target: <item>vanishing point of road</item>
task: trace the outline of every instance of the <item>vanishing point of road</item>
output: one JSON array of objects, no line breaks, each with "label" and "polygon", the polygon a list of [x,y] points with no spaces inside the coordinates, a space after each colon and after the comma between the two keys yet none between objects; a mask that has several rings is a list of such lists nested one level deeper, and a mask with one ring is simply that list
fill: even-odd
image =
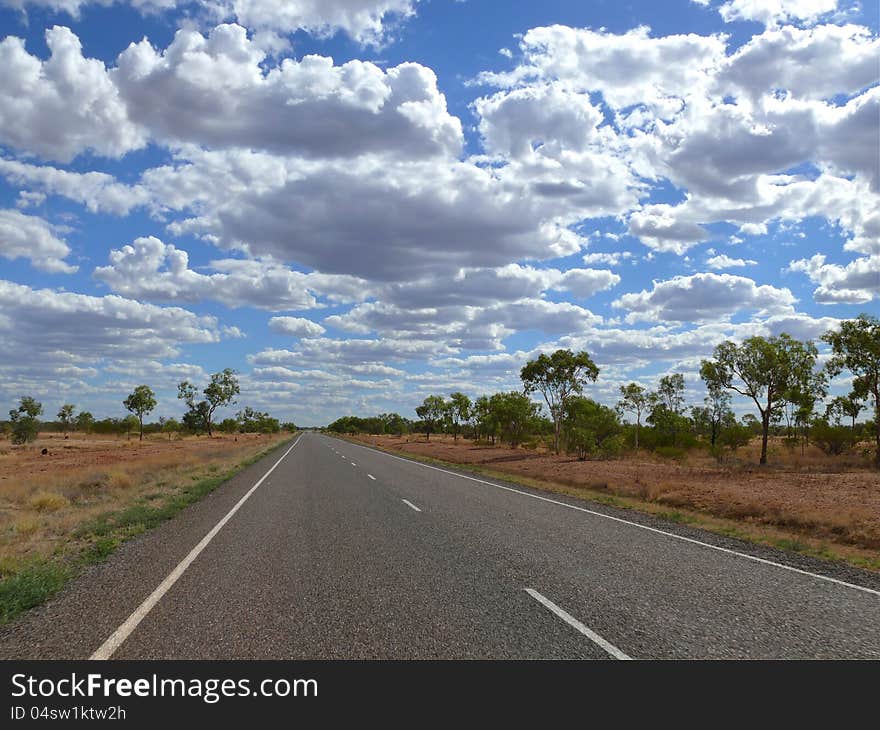
[{"label": "vanishing point of road", "polygon": [[880,658],[880,580],[876,575],[731,540],[653,518],[419,463],[328,436],[309,432],[253,465],[172,520],[121,547],[108,561],[90,569],[50,602],[0,630],[0,658],[189,659],[397,659],[486,658],[495,659]]}]

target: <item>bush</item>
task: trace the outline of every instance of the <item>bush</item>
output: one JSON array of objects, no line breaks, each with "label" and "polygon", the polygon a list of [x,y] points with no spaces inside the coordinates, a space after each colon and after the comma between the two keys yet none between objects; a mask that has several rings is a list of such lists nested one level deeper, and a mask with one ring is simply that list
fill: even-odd
[{"label": "bush", "polygon": [[718,437],[717,442],[719,446],[726,448],[735,453],[739,447],[743,447],[749,444],[753,437],[753,430],[749,425],[731,424],[722,430]]},{"label": "bush", "polygon": [[620,452],[623,447],[619,418],[615,411],[588,398],[576,396],[569,399],[563,421],[565,441],[567,451],[577,453],[579,460],[585,460],[588,455],[608,456]]},{"label": "bush", "polygon": [[24,444],[36,439],[39,431],[39,422],[36,418],[29,416],[21,416],[12,422],[10,439],[13,444]]},{"label": "bush", "polygon": [[825,453],[829,455],[840,455],[852,447],[855,440],[852,430],[846,427],[830,425],[825,419],[816,419],[811,426],[810,434],[813,442]]},{"label": "bush", "polygon": [[683,448],[667,446],[661,446],[656,448],[655,452],[658,456],[679,461],[684,460],[687,455],[687,450]]}]

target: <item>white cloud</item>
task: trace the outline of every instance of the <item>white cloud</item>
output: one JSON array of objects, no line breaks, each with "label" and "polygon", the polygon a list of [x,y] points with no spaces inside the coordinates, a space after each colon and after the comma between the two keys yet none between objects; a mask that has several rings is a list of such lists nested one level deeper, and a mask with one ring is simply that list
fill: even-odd
[{"label": "white cloud", "polygon": [[820,284],[813,294],[816,301],[825,304],[845,303],[860,304],[866,303],[880,297],[880,254],[856,259],[845,266],[825,263],[827,257],[823,254],[816,254],[810,258],[791,261],[788,271],[805,273],[813,283]]},{"label": "white cloud", "polygon": [[160,307],[113,295],[99,297],[70,292],[59,292],[47,289],[36,290],[24,285],[0,280],[0,353],[4,361],[59,363],[57,362],[92,363],[100,359],[167,358],[179,354],[179,346],[188,343],[214,343],[221,339],[216,318],[198,315],[177,307]]},{"label": "white cloud", "polygon": [[24,214],[17,210],[9,209],[0,209],[0,256],[9,259],[28,258],[35,267],[45,271],[57,273],[74,273],[78,268],[64,261],[70,253],[70,247],[59,235],[60,229],[41,218]]},{"label": "white cloud", "polygon": [[[313,163],[300,160],[280,161],[239,152],[199,154],[195,164],[165,169],[153,175],[149,184],[160,185],[171,197],[198,195],[199,216],[177,223],[170,230],[175,234],[209,235],[222,247],[243,249],[254,255],[295,262],[326,273],[349,274],[379,281],[405,281],[427,276],[452,276],[462,267],[493,267],[524,259],[545,259],[577,253],[583,242],[544,201],[524,194],[521,185],[501,184],[493,172],[464,162],[395,162],[383,157],[364,156],[356,160]],[[191,205],[185,196],[173,204]]]},{"label": "white cloud", "polygon": [[616,252],[599,252],[589,253],[582,256],[582,261],[588,265],[595,264],[618,265],[624,260],[632,258],[632,253],[628,251],[620,251]]},{"label": "white cloud", "polygon": [[880,76],[876,59],[880,50],[880,40],[866,28],[858,25],[837,25],[830,24],[801,30],[790,26],[766,31],[752,38],[733,53],[718,76],[718,83],[721,89],[746,95],[753,104],[760,104],[763,95],[782,90],[796,98],[810,100],[832,99],[837,96],[855,94],[875,84]]},{"label": "white cloud", "polygon": [[545,85],[499,92],[492,96],[479,99],[475,102],[474,107],[480,119],[479,126],[489,152],[519,158],[529,157],[537,146],[551,146],[561,149],[582,149],[597,136],[597,127],[604,119],[602,112],[591,103],[589,96],[569,91],[557,85]]},{"label": "white cloud", "polygon": [[700,225],[675,216],[673,206],[666,204],[652,204],[632,213],[629,220],[628,232],[650,248],[663,252],[672,252],[681,255],[695,245],[708,239],[710,234]]},{"label": "white cloud", "polygon": [[757,261],[753,260],[739,259],[731,258],[725,254],[722,254],[709,257],[705,264],[713,269],[719,270],[723,269],[732,268],[744,267],[753,265],[757,265]]},{"label": "white cloud", "polygon": [[144,13],[180,8],[200,7],[204,13],[218,19],[234,18],[244,26],[264,32],[287,33],[304,30],[315,36],[328,36],[341,30],[359,42],[374,44],[383,42],[390,27],[414,14],[417,0],[2,0],[3,4],[18,8],[43,7],[79,17],[82,8],[91,5],[127,4]]},{"label": "white cloud", "polygon": [[558,78],[574,91],[599,91],[610,106],[619,109],[639,104],[648,105],[662,117],[680,110],[682,100],[704,87],[707,73],[716,68],[724,56],[724,36],[672,35],[653,39],[648,28],[640,27],[621,34],[555,25],[529,29],[519,44],[524,57],[522,64],[511,73],[484,73],[479,77],[482,82],[503,87],[514,87],[530,81],[537,82]]},{"label": "white cloud", "polygon": [[365,293],[363,281],[350,277],[298,272],[277,262],[235,259],[223,259],[210,262],[211,273],[201,273],[190,268],[188,252],[151,236],[137,239],[131,244],[109,251],[109,264],[95,269],[94,276],[122,295],[157,301],[195,302],[208,299],[220,302],[229,307],[249,306],[274,311],[318,308],[316,293],[327,293],[342,301],[358,299],[351,289]]},{"label": "white cloud", "polygon": [[726,274],[699,273],[689,276],[678,276],[662,282],[655,282],[651,291],[644,290],[639,293],[625,294],[613,303],[614,307],[628,310],[627,321],[632,323],[640,320],[660,322],[698,322],[722,319],[742,310],[757,311],[764,316],[791,311],[796,300],[789,290],[766,285],[757,285],[752,279]]},{"label": "white cloud", "polygon": [[815,23],[818,19],[835,11],[838,5],[838,0],[729,0],[721,5],[718,10],[725,22],[744,21],[756,21],[768,26],[774,26],[785,23],[801,21],[807,23]]},{"label": "white cloud", "polygon": [[67,162],[88,149],[100,155],[118,157],[145,144],[145,136],[142,130],[130,121],[125,105],[103,63],[99,60],[83,58],[80,40],[67,28],[56,26],[46,31],[46,40],[51,55],[45,62],[27,53],[22,39],[10,36],[0,40],[0,113],[0,143],[50,159]]},{"label": "white cloud", "polygon": [[110,174],[99,172],[73,172],[46,165],[41,166],[0,157],[0,174],[13,184],[35,187],[43,194],[60,195],[82,204],[91,212],[104,212],[123,216],[128,214],[135,207],[145,205],[149,202],[149,195],[142,186],[131,186],[119,182]]},{"label": "white cloud", "polygon": [[315,337],[325,333],[326,329],[320,325],[308,319],[285,316],[273,317],[269,320],[269,328],[276,333],[298,337]]},{"label": "white cloud", "polygon": [[457,155],[463,143],[460,121],[447,112],[445,98],[439,91],[433,70],[415,63],[404,63],[385,71],[373,63],[355,60],[336,67],[330,57],[307,55],[298,61],[288,57],[276,65],[267,65],[264,51],[248,38],[245,28],[237,25],[219,25],[206,36],[194,30],[179,30],[166,50],[158,51],[146,40],[130,45],[119,57],[114,79],[131,117],[144,125],[155,138],[218,147],[238,146],[309,157],[344,157],[379,151],[408,158],[445,154]]}]

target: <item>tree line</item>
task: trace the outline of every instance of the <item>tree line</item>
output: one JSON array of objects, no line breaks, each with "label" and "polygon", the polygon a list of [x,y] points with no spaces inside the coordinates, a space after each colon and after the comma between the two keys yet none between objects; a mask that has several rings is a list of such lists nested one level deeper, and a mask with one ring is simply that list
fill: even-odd
[{"label": "tree line", "polygon": [[[708,393],[702,405],[686,406],[684,375],[675,373],[662,376],[653,391],[635,382],[620,387],[620,399],[613,409],[585,396],[584,389],[599,378],[600,369],[587,353],[561,349],[527,362],[520,371],[522,390],[484,395],[473,400],[462,392],[427,396],[415,410],[419,420],[411,421],[397,414],[385,414],[372,418],[344,417],[327,426],[328,430],[341,433],[424,433],[427,440],[437,432],[514,445],[552,439],[552,449],[558,454],[562,449],[580,456],[612,456],[631,446],[672,454],[704,442],[718,458],[749,443],[754,436],[761,436],[760,464],[767,464],[769,436],[775,434],[785,435],[792,444],[811,441],[828,453],[841,453],[865,437],[875,441],[875,464],[880,468],[880,319],[862,314],[821,336],[830,347],[830,356],[823,368],[817,367],[818,351],[814,342],[798,340],[787,334],[748,337],[739,344],[727,341],[716,346],[712,357],[701,361],[700,374]],[[851,392],[828,401],[823,414],[817,410],[828,394],[829,381],[846,370],[851,376]],[[730,405],[735,393],[749,400],[756,410],[738,421]],[[858,427],[857,417],[867,408],[873,407],[874,419]]]},{"label": "tree line", "polygon": [[184,381],[178,384],[178,397],[187,406],[181,422],[173,418],[160,417],[156,423],[145,423],[145,418],[159,405],[154,392],[149,385],[138,385],[121,403],[129,413],[126,417],[96,420],[90,411],[76,412],[76,405],[67,403],[61,406],[54,422],[44,423],[39,420],[44,410],[41,402],[30,396],[21,396],[18,407],[9,411],[9,421],[3,425],[13,443],[22,444],[36,439],[41,427],[66,433],[73,431],[103,434],[130,434],[136,431],[142,441],[145,433],[167,433],[170,439],[176,433],[207,434],[212,437],[215,430],[225,433],[278,433],[283,429],[291,431],[297,429],[294,423],[282,423],[276,418],[248,406],[239,411],[234,418],[227,418],[215,425],[214,414],[218,408],[236,405],[235,397],[241,393],[237,373],[229,367],[211,375],[208,385],[200,393],[194,384]]}]

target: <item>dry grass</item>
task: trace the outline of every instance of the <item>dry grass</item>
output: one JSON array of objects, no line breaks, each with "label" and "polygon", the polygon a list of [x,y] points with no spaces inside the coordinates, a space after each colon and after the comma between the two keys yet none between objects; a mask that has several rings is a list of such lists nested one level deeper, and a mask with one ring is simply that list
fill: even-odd
[{"label": "dry grass", "polygon": [[[14,573],[19,566],[33,563],[68,550],[82,547],[78,532],[83,525],[138,504],[158,504],[182,488],[224,473],[289,437],[285,434],[274,437],[251,435],[174,440],[152,439],[142,443],[109,437],[88,438],[78,435],[68,439],[53,434],[25,447],[0,446],[0,578]],[[45,447],[49,454],[40,453]]]},{"label": "dry grass", "polygon": [[727,535],[732,530],[761,537],[761,541],[777,544],[801,542],[814,554],[845,556],[858,565],[880,569],[880,475],[860,453],[829,457],[814,448],[791,450],[778,441],[773,442],[769,469],[756,466],[760,445],[755,443],[741,450],[737,457],[720,465],[703,451],[689,452],[683,460],[667,460],[648,453],[631,454],[621,459],[602,461],[579,461],[571,456],[549,454],[545,449],[529,450],[494,447],[461,439],[456,444],[451,438],[433,437],[430,443],[414,437],[401,437],[365,437],[361,440],[381,447],[531,480],[547,488],[594,498],[621,499],[633,507],[654,513],[687,514],[690,521],[709,521]]}]

